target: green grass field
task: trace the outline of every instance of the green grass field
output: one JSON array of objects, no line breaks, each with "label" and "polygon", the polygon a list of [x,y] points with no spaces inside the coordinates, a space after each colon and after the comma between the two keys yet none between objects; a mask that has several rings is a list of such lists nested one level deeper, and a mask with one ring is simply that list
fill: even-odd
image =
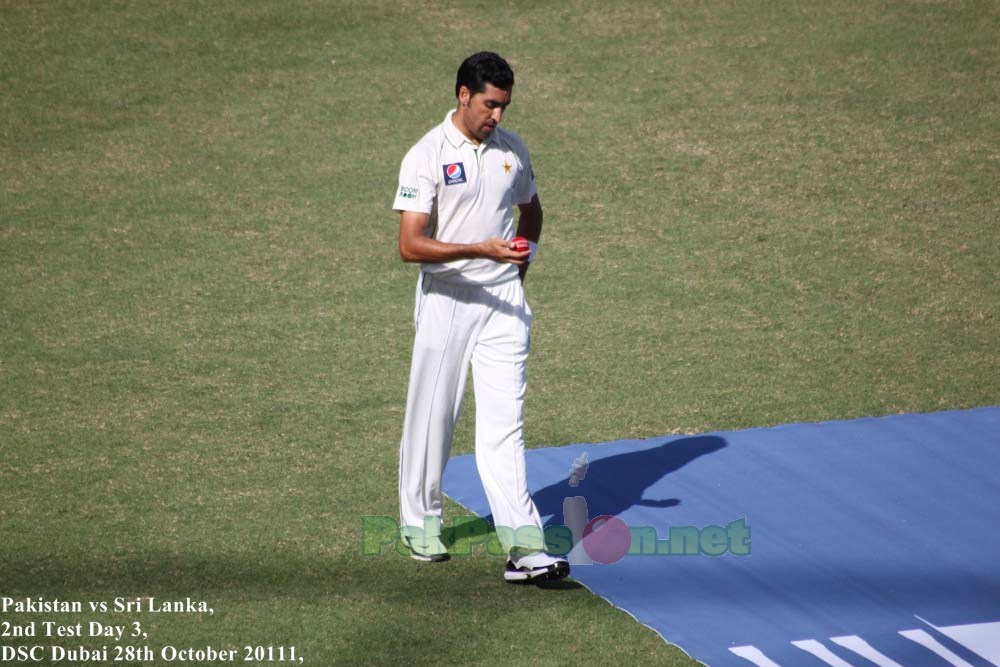
[{"label": "green grass field", "polygon": [[[398,261],[392,199],[402,154],[453,106],[454,71],[466,54],[490,48],[508,57],[518,78],[505,124],[526,138],[547,216],[540,258],[526,282],[535,315],[526,432],[529,447],[1000,404],[1000,195],[1000,4],[985,1],[554,3],[94,2],[0,1],[0,596],[112,602],[116,597],[205,600],[215,614],[133,613],[3,614],[1,621],[140,623],[149,647],[294,646],[306,665],[694,664],[678,650],[580,586],[545,590],[504,585],[501,561],[483,556],[431,567],[394,556],[360,557],[360,517],[396,513],[396,468],[412,333],[413,268]],[[454,446],[457,454],[473,451],[471,396]],[[28,643],[98,648],[114,641],[54,637]]]}]

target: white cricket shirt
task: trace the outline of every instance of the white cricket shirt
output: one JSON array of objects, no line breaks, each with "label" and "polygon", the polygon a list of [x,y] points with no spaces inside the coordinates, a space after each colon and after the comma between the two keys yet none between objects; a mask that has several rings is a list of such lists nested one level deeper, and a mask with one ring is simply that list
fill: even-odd
[{"label": "white cricket shirt", "polygon": [[[394,210],[426,213],[430,215],[427,231],[429,237],[448,243],[477,243],[493,237],[511,240],[514,236],[514,206],[529,203],[537,191],[526,146],[519,136],[498,126],[479,147],[465,137],[452,122],[453,109],[441,124],[430,131],[412,147],[402,161],[397,192],[393,206]],[[465,259],[444,263],[424,263],[421,270],[450,281],[495,285],[518,276],[518,266],[485,259]]]}]

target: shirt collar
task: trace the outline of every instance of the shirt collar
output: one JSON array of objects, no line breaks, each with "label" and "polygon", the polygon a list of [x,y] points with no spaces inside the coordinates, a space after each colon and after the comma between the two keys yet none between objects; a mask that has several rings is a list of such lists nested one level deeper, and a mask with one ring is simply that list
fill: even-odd
[{"label": "shirt collar", "polygon": [[495,143],[497,134],[496,128],[482,144],[478,146],[464,135],[455,125],[451,119],[455,112],[455,109],[451,109],[447,114],[444,122],[446,139],[456,148],[460,147],[464,142],[468,143],[475,149],[480,149],[491,143]]}]

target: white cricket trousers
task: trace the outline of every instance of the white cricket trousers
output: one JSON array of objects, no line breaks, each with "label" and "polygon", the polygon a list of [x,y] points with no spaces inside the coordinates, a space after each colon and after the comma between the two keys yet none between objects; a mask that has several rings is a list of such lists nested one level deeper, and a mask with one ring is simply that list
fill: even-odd
[{"label": "white cricket trousers", "polygon": [[[401,526],[424,529],[429,536],[440,526],[442,513],[441,482],[461,408],[467,372],[472,366],[476,408],[475,452],[478,471],[497,527],[506,527],[514,531],[527,526],[541,531],[540,517],[527,488],[523,433],[523,404],[526,388],[526,364],[532,315],[519,279],[488,286],[449,283],[430,274],[422,274],[417,289],[414,318],[416,329],[403,433],[400,448],[399,479]],[[498,530],[498,536],[506,551],[514,546],[507,532]]]}]

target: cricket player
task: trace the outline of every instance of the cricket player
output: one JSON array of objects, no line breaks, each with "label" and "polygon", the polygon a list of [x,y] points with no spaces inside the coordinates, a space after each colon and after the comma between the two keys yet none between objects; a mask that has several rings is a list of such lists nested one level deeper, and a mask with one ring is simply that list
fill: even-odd
[{"label": "cricket player", "polygon": [[[413,146],[403,159],[393,209],[400,212],[399,251],[403,261],[421,263],[414,314],[416,329],[399,463],[401,535],[415,560],[438,562],[449,558],[441,538],[441,482],[460,412],[467,372],[472,367],[476,406],[476,463],[501,543],[508,555],[504,579],[514,583],[563,578],[569,571],[567,560],[546,555],[539,515],[527,489],[523,432],[523,406],[532,313],[523,290],[523,280],[537,249],[543,216],[527,148],[518,135],[498,127],[510,102],[515,76],[505,60],[493,52],[470,55],[459,67],[455,89],[457,107]],[[518,252],[515,235],[528,239],[529,248]],[[514,208],[519,210],[516,230]]]}]

